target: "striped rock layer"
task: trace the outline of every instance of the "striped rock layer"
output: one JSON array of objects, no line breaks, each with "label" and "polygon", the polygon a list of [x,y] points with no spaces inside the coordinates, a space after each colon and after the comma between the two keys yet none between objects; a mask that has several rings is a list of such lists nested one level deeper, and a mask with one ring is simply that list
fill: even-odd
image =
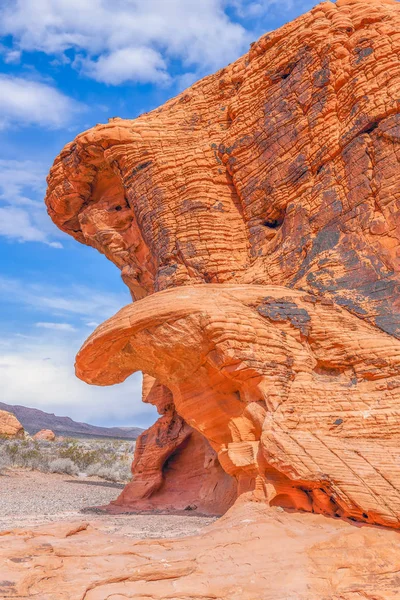
[{"label": "striped rock layer", "polygon": [[[214,486],[219,489],[218,509],[229,506],[235,496],[245,494],[272,505],[344,517],[398,528],[400,524],[399,396],[400,392],[399,236],[400,86],[400,5],[393,0],[340,0],[322,3],[287,26],[261,37],[239,61],[202,80],[160,108],[132,120],[115,119],[81,134],[61,152],[49,174],[46,202],[50,216],[63,231],[96,248],[116,264],[135,301],[97,329],[77,356],[77,375],[96,385],[112,385],[141,369],[161,389],[155,402],[163,414],[148,439],[142,438],[134,464],[133,488],[116,502],[125,505],[157,496],[167,484],[168,456],[178,461],[185,447],[185,430],[188,426],[197,466],[202,457],[212,456],[213,469],[199,468],[201,493],[195,488],[205,508],[212,507]],[[135,499],[134,482],[146,480],[146,469],[152,484]],[[190,471],[190,460],[181,460],[182,466]]]}]

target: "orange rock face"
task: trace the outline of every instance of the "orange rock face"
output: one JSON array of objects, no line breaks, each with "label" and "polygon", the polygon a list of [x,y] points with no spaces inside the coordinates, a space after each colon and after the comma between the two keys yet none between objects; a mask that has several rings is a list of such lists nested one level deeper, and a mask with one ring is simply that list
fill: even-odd
[{"label": "orange rock face", "polygon": [[[57,225],[80,241],[96,247],[118,266],[136,301],[98,328],[77,355],[77,375],[87,382],[103,386],[118,383],[139,369],[152,378],[161,418],[140,441],[134,464],[135,481],[117,502],[140,502],[168,488],[163,473],[165,456],[189,448],[198,465],[200,441],[206,457],[208,444],[217,455],[221,498],[238,494],[276,506],[400,528],[399,398],[400,394],[400,212],[399,162],[400,158],[400,4],[392,0],[342,0],[322,3],[292,23],[261,38],[242,59],[198,83],[162,107],[133,121],[117,119],[81,134],[57,158],[48,179],[47,210]],[[341,590],[331,582],[318,596],[352,600],[366,597],[395,598],[380,580],[370,595],[364,595],[365,584]],[[237,481],[237,489],[222,482],[227,476]]]},{"label": "orange rock face", "polygon": [[240,493],[251,491],[273,504],[400,527],[400,495],[396,491],[400,486],[399,452],[400,342],[328,300],[296,290],[275,286],[237,285],[220,284],[179,287],[152,295],[125,308],[97,329],[77,355],[77,373],[83,380],[100,385],[119,383],[137,369],[152,374],[172,391],[176,409],[190,425],[208,438],[226,472],[237,479]]},{"label": "orange rock face", "polygon": [[0,437],[9,438],[24,438],[24,428],[15,416],[11,413],[6,411],[0,410]]},{"label": "orange rock face", "polygon": [[50,441],[54,441],[56,438],[55,433],[51,430],[41,430],[36,433],[33,437],[33,439],[40,440]]},{"label": "orange rock face", "polygon": [[130,510],[178,509],[198,510],[203,513],[222,514],[231,506],[237,495],[237,481],[222,470],[216,454],[206,439],[186,423],[182,417],[176,412],[171,391],[151,377],[144,375],[143,400],[155,405],[162,416],[157,422],[140,436],[136,443],[135,456],[132,466],[133,481],[127,485],[117,500],[111,503],[110,510],[114,512]]},{"label": "orange rock face", "polygon": [[133,120],[116,119],[87,131],[68,144],[56,160],[49,177],[48,210],[57,225],[80,241],[96,247],[118,266],[135,299],[166,288],[195,283],[240,283],[281,285],[303,289],[330,299],[389,334],[399,336],[397,293],[399,261],[398,194],[397,190],[400,68],[398,58],[400,12],[398,2],[348,0],[337,3],[325,2],[290,24],[261,38],[242,59],[200,82],[160,108]]},{"label": "orange rock face", "polygon": [[[157,468],[146,484],[150,490],[159,485],[164,449],[178,447],[188,431],[175,412],[209,441],[225,471],[238,481],[239,493],[253,489],[273,503],[398,526],[400,511],[398,456],[399,330],[399,169],[400,8],[397,2],[340,1],[323,3],[296,21],[260,39],[241,60],[203,80],[159,109],[132,121],[118,119],[84,133],[64,149],[50,172],[47,207],[57,225],[80,241],[94,246],[116,263],[137,302],[96,331],[77,358],[78,375],[93,384],[113,384],[138,369],[155,377],[164,387],[164,395],[172,392],[174,407],[149,434],[149,440],[163,439],[161,452],[145,450],[140,442],[133,469],[151,472],[150,464]],[[225,286],[242,283],[234,290]]]},{"label": "orange rock face", "polygon": [[31,530],[22,530],[0,534],[0,563],[1,567],[0,594],[5,598],[31,598],[47,600],[145,600],[216,600],[397,600],[399,587],[398,565],[399,561],[398,532],[372,527],[358,527],[354,524],[310,514],[284,513],[261,504],[247,503],[234,506],[228,514],[194,538],[135,540],[97,531],[86,523],[50,525]]}]

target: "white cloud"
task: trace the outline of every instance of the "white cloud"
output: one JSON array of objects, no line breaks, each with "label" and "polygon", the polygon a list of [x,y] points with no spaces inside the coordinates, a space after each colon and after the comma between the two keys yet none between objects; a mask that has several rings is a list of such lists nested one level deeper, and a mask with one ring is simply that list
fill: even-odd
[{"label": "white cloud", "polygon": [[67,323],[63,323],[43,322],[38,322],[34,325],[39,328],[48,329],[63,332],[73,332],[77,331],[77,329],[71,325]]},{"label": "white cloud", "polygon": [[130,80],[140,82],[168,83],[171,79],[166,71],[166,64],[159,52],[147,47],[137,48],[123,48],[106,55],[102,55],[95,61],[88,59],[82,62],[84,72],[90,77],[98,81],[109,84],[116,85]]},{"label": "white cloud", "polygon": [[9,0],[0,11],[0,34],[13,36],[15,51],[41,51],[51,55],[66,57],[65,52],[72,49],[75,54],[74,66],[99,81],[115,85],[125,81],[156,82],[163,84],[168,81],[167,67],[176,59],[185,67],[199,74],[214,70],[237,58],[246,49],[251,37],[241,25],[233,22],[225,11],[226,0],[145,0],[116,0],[112,3],[107,0],[48,0],[41,2],[34,0]]},{"label": "white cloud", "polygon": [[47,168],[43,165],[30,161],[0,160],[0,236],[19,242],[40,242],[54,248],[62,248],[61,242],[53,240],[64,237],[53,224],[47,215],[43,200],[38,201],[31,199],[36,196],[43,197],[45,193]]},{"label": "white cloud", "polygon": [[66,289],[43,283],[31,283],[0,276],[0,300],[6,300],[12,298],[13,303],[27,306],[33,310],[56,316],[70,315],[97,319],[101,321],[110,317],[123,306],[131,301],[127,290],[125,294],[100,291],[80,285],[70,285]]},{"label": "white cloud", "polygon": [[191,86],[198,78],[196,73],[191,72],[187,72],[177,77],[178,91],[182,91]]},{"label": "white cloud", "polygon": [[77,379],[74,372],[74,357],[82,341],[76,336],[60,337],[57,332],[47,331],[40,338],[32,336],[16,336],[0,342],[1,398],[3,402],[37,408],[63,416],[69,416],[75,420],[104,425],[118,424],[124,426],[146,426],[154,421],[157,417],[155,409],[141,402],[141,373],[136,374],[120,386],[105,388],[90,386]]},{"label": "white cloud", "polygon": [[52,129],[61,128],[69,124],[73,116],[83,111],[85,106],[66,96],[50,85],[41,82],[0,74],[0,128],[4,128],[16,123],[20,125],[38,125]]},{"label": "white cloud", "polygon": [[45,235],[30,222],[30,218],[28,212],[22,209],[10,206],[0,207],[0,235],[10,238],[14,238],[18,241],[45,241]]},{"label": "white cloud", "polygon": [[17,50],[11,50],[6,52],[4,58],[4,62],[7,64],[12,64],[19,63],[21,58],[21,51]]},{"label": "white cloud", "polygon": [[0,159],[0,188],[2,195],[6,193],[15,197],[19,205],[27,204],[31,204],[32,200],[23,196],[22,191],[26,186],[37,192],[42,192],[46,184],[46,173],[47,169],[37,163],[30,161],[4,160]]},{"label": "white cloud", "polygon": [[22,315],[22,319],[17,321],[12,333],[5,326],[4,335],[0,335],[1,400],[7,403],[34,407],[61,415],[67,415],[77,420],[97,424],[111,424],[147,426],[157,418],[155,409],[141,403],[141,374],[136,374],[122,385],[107,388],[90,386],[77,379],[74,372],[75,356],[88,334],[87,326],[93,326],[114,314],[122,306],[130,301],[128,292],[119,294],[109,293],[81,286],[56,287],[42,283],[32,283],[0,276],[0,303],[7,310],[11,304],[15,315]]},{"label": "white cloud", "polygon": [[85,323],[86,326],[94,329],[98,327],[100,324],[101,323],[90,321]]}]

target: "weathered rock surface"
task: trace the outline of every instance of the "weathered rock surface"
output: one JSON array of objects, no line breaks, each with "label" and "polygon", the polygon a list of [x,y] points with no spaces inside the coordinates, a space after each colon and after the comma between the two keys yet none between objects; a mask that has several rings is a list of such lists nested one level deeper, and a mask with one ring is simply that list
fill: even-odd
[{"label": "weathered rock surface", "polygon": [[[165,311],[160,298],[147,298],[127,311],[157,331],[157,337],[138,341],[127,316],[118,317],[96,335],[96,376],[91,374],[91,341],[77,363],[82,378],[94,383],[116,383],[138,368],[156,377],[172,391],[177,412],[210,441],[228,473],[238,476],[234,461],[245,462],[240,479],[254,480],[264,459],[263,469],[296,482],[296,497],[280,488],[273,493],[284,502],[315,510],[321,503],[327,512],[345,512],[374,522],[399,523],[396,458],[398,373],[398,207],[398,119],[400,6],[395,2],[340,1],[334,5],[328,1],[282,29],[260,39],[242,59],[153,112],[134,121],[117,120],[84,133],[64,150],[50,173],[47,203],[54,222],[79,240],[94,245],[117,264],[136,299],[160,290],[190,284],[240,282],[271,285],[262,299],[251,287],[245,294],[260,306],[247,314],[245,297],[221,310],[219,292],[200,293],[199,307],[208,307],[203,322],[195,298],[187,310],[194,292],[169,296]],[[217,359],[212,348],[219,336],[227,348]],[[251,432],[243,434],[234,420],[246,418]],[[293,286],[313,294],[307,301],[293,294]],[[110,344],[110,336],[117,349],[107,357],[102,344]],[[204,377],[188,382],[194,364]],[[320,298],[336,303],[332,310],[316,302]],[[381,437],[393,446],[392,452],[382,447]],[[338,436],[351,441],[337,449]],[[214,394],[216,384],[222,389],[219,401]],[[258,445],[261,436],[264,441],[260,461]],[[333,319],[327,339],[326,319]],[[363,342],[349,332],[358,330]],[[211,372],[204,359],[215,363]],[[142,357],[137,361],[137,347],[141,347]],[[265,327],[263,343],[258,329]],[[224,397],[226,384],[231,396]],[[158,316],[160,302],[164,316]],[[393,475],[386,481],[386,469]]]},{"label": "weathered rock surface", "polygon": [[240,282],[296,287],[328,297],[382,330],[399,337],[398,277],[399,267],[398,197],[399,97],[400,77],[399,52],[400,6],[395,0],[341,0],[323,3],[285,27],[262,37],[243,58],[212,76],[206,78],[160,108],[133,120],[115,119],[79,135],[57,158],[49,176],[48,212],[59,227],[82,242],[98,248],[121,269],[122,276],[137,299],[156,291],[183,284]]},{"label": "weathered rock surface", "polygon": [[138,438],[132,468],[133,480],[125,488],[117,500],[111,503],[110,509],[114,512],[129,510],[152,510],[156,509],[173,510],[197,510],[203,513],[224,514],[237,497],[237,487],[236,480],[225,473],[219,463],[216,453],[205,438],[185,422],[181,416],[176,412],[171,392],[151,376],[144,375],[143,401],[154,404],[162,415],[158,421]]},{"label": "weathered rock surface", "polygon": [[13,414],[6,411],[0,410],[0,437],[11,438],[24,438],[24,428],[18,420]]},{"label": "weathered rock surface", "polygon": [[87,382],[102,385],[118,384],[136,370],[150,373],[171,389],[178,414],[209,440],[226,472],[237,479],[240,493],[253,490],[274,504],[400,527],[400,466],[399,457],[400,411],[400,341],[379,330],[330,301],[296,290],[274,286],[236,286],[219,284],[176,288],[152,295],[125,308],[97,329],[77,355],[77,375]]},{"label": "weathered rock surface", "polygon": [[399,587],[399,565],[398,532],[331,519],[319,515],[279,512],[278,508],[269,508],[264,504],[251,503],[236,506],[224,517],[195,537],[138,541],[100,533],[86,523],[63,524],[0,534],[1,595],[8,598],[38,598],[45,600],[125,600],[129,599],[184,600],[397,600]]},{"label": "weathered rock surface", "polygon": [[[354,324],[360,319],[394,338],[399,338],[399,187],[398,183],[400,66],[399,62],[400,8],[396,1],[339,0],[336,4],[327,1],[281,29],[262,37],[243,58],[216,74],[201,81],[166,105],[133,121],[117,119],[83,133],[59,155],[49,176],[48,211],[58,226],[82,242],[96,247],[118,266],[135,300],[165,288],[204,283],[240,283],[297,288],[333,301],[354,316]],[[341,376],[338,361],[321,365],[321,387],[328,390],[331,380]],[[394,441],[396,434],[382,416],[392,410],[381,402],[379,419]],[[372,397],[380,404],[380,392],[374,391],[378,384],[370,383]],[[396,380],[391,380],[391,393],[395,395]],[[163,430],[164,416],[158,426]]]},{"label": "weathered rock surface", "polygon": [[[242,59],[196,84],[160,108],[133,121],[117,119],[83,133],[64,149],[51,169],[46,203],[55,224],[78,240],[98,249],[117,265],[136,302],[99,327],[77,355],[77,374],[88,383],[111,386],[139,369],[153,378],[154,400],[162,417],[139,442],[134,464],[134,482],[117,502],[162,502],[163,489],[168,489],[168,455],[185,474],[191,461],[181,458],[192,441],[191,456],[207,455],[206,442],[218,456],[220,498],[237,495],[262,502],[246,509],[256,520],[250,539],[236,519],[237,504],[217,527],[199,539],[174,543],[171,548],[183,561],[165,582],[165,570],[150,561],[148,582],[141,566],[123,585],[87,592],[85,598],[134,597],[216,598],[277,598],[391,599],[398,595],[397,533],[367,526],[356,528],[323,516],[282,513],[279,535],[270,530],[273,506],[400,528],[399,396],[400,392],[400,217],[399,163],[400,159],[400,4],[394,0],[339,0],[323,3],[287,26],[262,37]],[[200,552],[201,587],[189,554]],[[158,558],[170,561],[163,544]]]},{"label": "weathered rock surface", "polygon": [[51,430],[45,429],[43,429],[39,431],[33,436],[33,439],[40,440],[50,441],[54,441],[56,438],[55,433]]}]

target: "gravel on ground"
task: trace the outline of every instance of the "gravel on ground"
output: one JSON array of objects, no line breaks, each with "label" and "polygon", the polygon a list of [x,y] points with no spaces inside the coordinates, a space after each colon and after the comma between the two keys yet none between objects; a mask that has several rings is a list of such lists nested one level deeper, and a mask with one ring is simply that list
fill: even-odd
[{"label": "gravel on ground", "polygon": [[97,529],[105,532],[119,534],[134,538],[168,538],[195,535],[204,527],[214,522],[216,518],[189,514],[130,514],[112,515],[95,512],[87,512],[89,507],[106,505],[117,497],[124,486],[93,477],[88,478],[20,469],[8,469],[0,477],[0,532],[8,529],[31,527],[57,521],[79,521],[92,523]]}]

